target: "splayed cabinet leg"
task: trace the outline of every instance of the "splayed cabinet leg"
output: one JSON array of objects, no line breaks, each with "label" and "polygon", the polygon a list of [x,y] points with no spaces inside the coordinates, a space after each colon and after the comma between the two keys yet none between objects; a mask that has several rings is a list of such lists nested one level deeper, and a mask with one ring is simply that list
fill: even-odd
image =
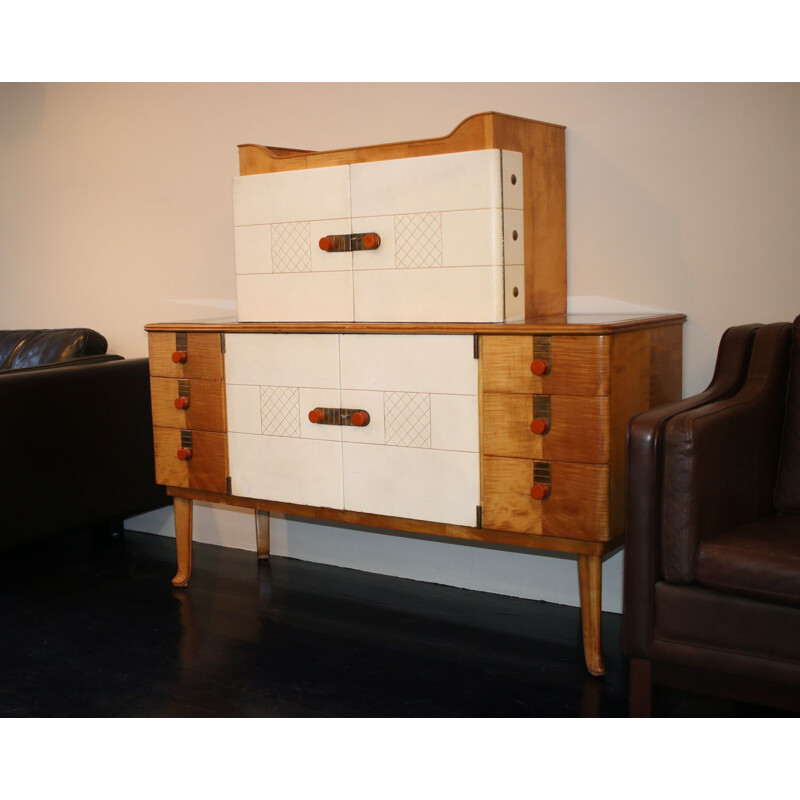
[{"label": "splayed cabinet leg", "polygon": [[586,667],[591,674],[596,676],[603,675],[605,671],[601,651],[601,601],[602,579],[602,560],[600,556],[578,555],[578,562],[583,645]]},{"label": "splayed cabinet leg", "polygon": [[258,559],[261,560],[269,559],[270,551],[270,512],[256,509],[255,512],[255,518],[256,538]]},{"label": "splayed cabinet leg", "polygon": [[175,524],[178,570],[171,583],[177,587],[184,587],[188,584],[191,572],[192,548],[192,531],[193,501],[189,499],[173,497]]}]

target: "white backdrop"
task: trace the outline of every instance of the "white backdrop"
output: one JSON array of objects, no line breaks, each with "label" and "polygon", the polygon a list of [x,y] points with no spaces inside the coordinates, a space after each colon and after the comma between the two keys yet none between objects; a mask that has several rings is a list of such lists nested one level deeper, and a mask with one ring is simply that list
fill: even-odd
[{"label": "white backdrop", "polygon": [[[701,390],[710,376],[719,335],[731,324],[791,319],[800,312],[800,87],[796,84],[21,84],[0,87],[2,138],[2,234],[0,238],[0,316],[3,328],[90,325],[107,336],[111,351],[130,357],[146,355],[145,323],[231,316],[235,308],[231,180],[238,173],[237,144],[250,142],[308,149],[328,149],[445,135],[469,114],[493,110],[567,125],[568,280],[571,309],[655,309],[685,312],[684,394]],[[278,519],[273,524],[274,553],[483,590],[578,605],[577,568],[571,559],[518,554]],[[201,507],[196,514],[195,540],[254,549],[251,514]],[[605,562],[603,606],[608,610],[621,610],[621,554]],[[166,510],[129,520],[129,528],[171,535],[171,511]]]}]

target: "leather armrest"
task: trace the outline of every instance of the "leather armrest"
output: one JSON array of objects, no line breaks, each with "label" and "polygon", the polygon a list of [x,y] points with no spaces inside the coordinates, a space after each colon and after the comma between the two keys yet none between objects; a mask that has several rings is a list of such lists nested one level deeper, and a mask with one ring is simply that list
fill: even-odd
[{"label": "leather armrest", "polygon": [[752,324],[729,328],[720,339],[714,374],[707,388],[700,394],[649,410],[634,417],[629,425],[628,440],[625,571],[623,599],[623,645],[627,657],[648,657],[652,626],[653,591],[655,582],[660,578],[660,538],[659,521],[661,506],[662,450],[663,431],[668,421],[678,414],[733,395],[739,390],[746,376],[754,337],[760,325]]},{"label": "leather armrest", "polygon": [[3,546],[63,529],[84,526],[145,511],[168,503],[164,489],[155,484],[148,360],[143,358],[14,370],[0,376],[0,440],[3,444],[0,466],[0,499],[4,511],[3,530],[0,541]]},{"label": "leather armrest", "polygon": [[774,495],[784,415],[791,340],[791,326],[786,322],[761,327],[756,334],[746,380],[740,391],[730,398],[716,401],[682,413],[669,420],[664,429],[664,466],[661,526],[661,554],[664,577],[668,582],[689,583],[694,580],[694,561],[696,548],[702,539],[774,513]]}]

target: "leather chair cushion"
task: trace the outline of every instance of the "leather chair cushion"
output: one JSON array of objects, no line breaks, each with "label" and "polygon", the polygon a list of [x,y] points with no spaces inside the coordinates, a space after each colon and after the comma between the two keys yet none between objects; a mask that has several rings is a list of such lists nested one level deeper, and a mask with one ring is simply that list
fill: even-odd
[{"label": "leather chair cushion", "polygon": [[16,369],[60,362],[85,356],[106,354],[107,340],[95,330],[84,328],[73,329],[59,329],[8,331],[0,331],[0,370]]},{"label": "leather chair cushion", "polygon": [[800,315],[794,320],[792,335],[792,352],[789,385],[787,396],[786,412],[778,477],[775,498],[775,504],[779,511],[800,513]]},{"label": "leather chair cushion", "polygon": [[742,595],[784,605],[800,607],[800,515],[780,515],[763,519],[708,538],[698,547],[695,565],[695,578],[699,584],[723,592]]},{"label": "leather chair cushion", "polygon": [[[769,659],[778,659],[793,663],[795,672],[800,661],[800,637],[797,632],[800,621],[800,611],[794,608],[715,591],[696,585],[687,586],[658,582],[655,587],[654,630],[655,640],[675,647],[692,646],[730,655],[754,656],[757,660],[767,663]],[[716,669],[713,653],[709,653],[709,663],[696,665],[702,668]]]}]

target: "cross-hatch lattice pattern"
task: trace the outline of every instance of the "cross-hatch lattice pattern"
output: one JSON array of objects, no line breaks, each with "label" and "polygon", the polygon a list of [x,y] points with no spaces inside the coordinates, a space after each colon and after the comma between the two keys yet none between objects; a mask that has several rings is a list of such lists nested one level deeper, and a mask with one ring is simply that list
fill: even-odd
[{"label": "cross-hatch lattice pattern", "polygon": [[289,437],[300,437],[299,389],[290,387],[284,387],[262,386],[260,398],[261,402],[261,424],[262,434]]},{"label": "cross-hatch lattice pattern", "polygon": [[309,223],[307,222],[277,223],[271,225],[271,248],[272,268],[274,273],[297,272],[306,272],[311,271],[311,257]]},{"label": "cross-hatch lattice pattern", "polygon": [[423,213],[421,214],[401,215],[395,216],[395,264],[397,268],[415,268],[436,267],[442,265],[442,246],[441,213]]},{"label": "cross-hatch lattice pattern", "polygon": [[430,394],[416,393],[384,392],[384,399],[385,441],[386,445],[404,447],[431,448],[431,421]]}]

